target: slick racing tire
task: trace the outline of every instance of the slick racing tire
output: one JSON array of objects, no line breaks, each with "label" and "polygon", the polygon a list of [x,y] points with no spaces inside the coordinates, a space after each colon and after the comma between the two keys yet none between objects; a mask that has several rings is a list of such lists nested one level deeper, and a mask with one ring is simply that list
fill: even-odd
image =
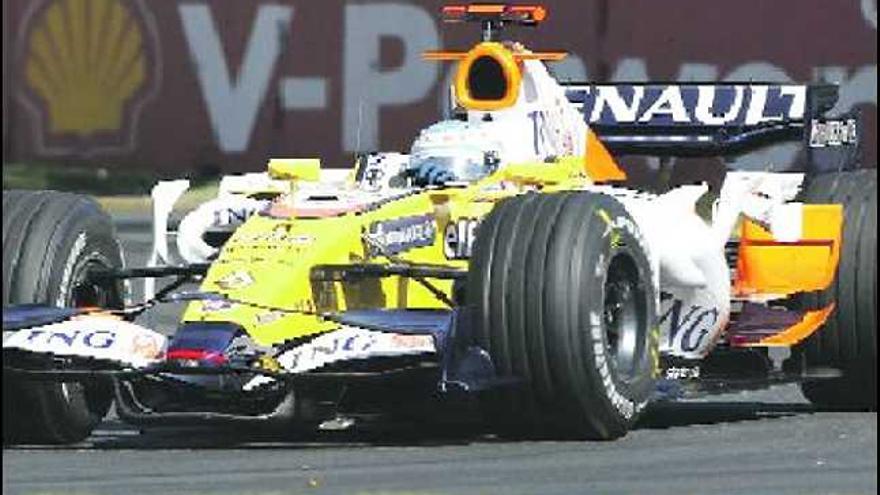
[{"label": "slick racing tire", "polygon": [[877,357],[876,350],[877,316],[876,312],[877,254],[877,178],[876,169],[822,175],[814,178],[804,192],[804,201],[810,203],[835,203],[844,205],[844,220],[841,251],[836,279],[827,290],[803,296],[799,301],[803,309],[817,309],[832,303],[836,304],[835,310],[825,325],[805,342],[802,347],[808,367],[835,368],[842,372],[842,376],[832,379],[804,381],[802,391],[810,401],[820,407],[841,410],[876,410]]},{"label": "slick racing tire", "polygon": [[[122,252],[109,217],[94,200],[79,195],[50,191],[3,191],[3,213],[2,236],[3,254],[2,277],[2,306],[33,303],[65,307],[87,306],[120,307],[123,302],[122,284],[114,282],[99,285],[86,276],[91,270],[119,268],[123,266]],[[112,401],[111,389],[103,382],[76,382],[62,383],[25,381],[3,374],[3,445],[19,443],[54,444],[74,443],[85,439],[106,414]],[[45,362],[35,364],[51,366],[48,357]],[[9,362],[4,351],[4,366]],[[32,360],[42,357],[28,356]]]},{"label": "slick racing tire", "polygon": [[472,316],[470,342],[488,352],[498,376],[514,383],[491,398],[488,421],[503,434],[545,436],[584,439],[614,439],[626,434],[653,393],[658,363],[658,330],[656,324],[656,294],[649,260],[636,224],[617,200],[602,194],[579,192],[555,194],[529,194],[501,201],[481,223],[474,247],[465,294]]}]

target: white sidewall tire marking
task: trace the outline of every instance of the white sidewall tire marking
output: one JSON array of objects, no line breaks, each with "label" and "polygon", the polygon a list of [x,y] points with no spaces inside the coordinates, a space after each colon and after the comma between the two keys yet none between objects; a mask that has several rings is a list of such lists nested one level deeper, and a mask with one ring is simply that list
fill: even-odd
[{"label": "white sidewall tire marking", "polygon": [[86,246],[88,241],[86,232],[81,232],[75,241],[65,263],[64,268],[59,286],[59,291],[55,303],[57,307],[64,307],[67,305],[71,287],[70,286],[73,273],[79,259]]}]

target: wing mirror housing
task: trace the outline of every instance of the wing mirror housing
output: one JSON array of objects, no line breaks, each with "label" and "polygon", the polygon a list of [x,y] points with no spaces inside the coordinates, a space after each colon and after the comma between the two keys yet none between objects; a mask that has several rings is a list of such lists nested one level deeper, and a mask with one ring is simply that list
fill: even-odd
[{"label": "wing mirror housing", "polygon": [[300,181],[309,181],[316,182],[320,180],[321,162],[319,158],[274,158],[269,160],[268,167],[268,173],[270,178],[279,180]]}]

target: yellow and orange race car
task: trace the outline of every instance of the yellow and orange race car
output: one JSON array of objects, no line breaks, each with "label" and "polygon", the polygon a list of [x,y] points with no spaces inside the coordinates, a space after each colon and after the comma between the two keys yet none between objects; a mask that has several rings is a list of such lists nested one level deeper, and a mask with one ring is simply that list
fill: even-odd
[{"label": "yellow and orange race car", "polygon": [[[377,419],[476,422],[503,433],[608,439],[623,436],[651,400],[704,391],[798,380],[814,403],[835,408],[876,408],[876,170],[858,168],[859,121],[856,115],[826,116],[837,99],[836,87],[746,82],[667,84],[560,84],[544,64],[565,54],[535,51],[500,38],[505,26],[539,24],[548,14],[542,7],[476,4],[443,8],[447,21],[480,23],[483,39],[468,50],[428,52],[424,58],[458,63],[449,117],[419,131],[409,151],[362,154],[350,171],[325,170],[318,159],[271,159],[265,173],[223,177],[218,196],[185,215],[169,239],[169,214],[188,182],[160,182],[154,190],[154,248],[147,267],[126,267],[109,217],[89,198],[61,192],[3,192],[3,390],[4,442],[72,443],[87,437],[114,402],[120,418],[133,424],[274,423],[293,428],[347,428]],[[727,156],[783,141],[803,141],[808,174],[728,171],[720,190],[693,183],[659,193],[626,188],[625,156]],[[140,317],[163,304],[188,304],[176,329],[149,329]],[[124,281],[147,279],[144,301],[125,303]]]}]

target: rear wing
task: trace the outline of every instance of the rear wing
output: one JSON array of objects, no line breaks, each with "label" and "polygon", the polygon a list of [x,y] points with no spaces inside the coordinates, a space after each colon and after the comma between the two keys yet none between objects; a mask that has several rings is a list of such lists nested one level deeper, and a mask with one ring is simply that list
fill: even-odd
[{"label": "rear wing", "polygon": [[609,149],[618,154],[638,154],[660,156],[715,156],[741,154],[775,143],[802,140],[809,149],[845,146],[851,148],[858,147],[858,114],[846,115],[831,119],[824,118],[837,102],[839,89],[834,85],[806,85],[742,82],[719,83],[667,83],[564,84],[567,98],[581,111],[587,124],[598,134]]}]

